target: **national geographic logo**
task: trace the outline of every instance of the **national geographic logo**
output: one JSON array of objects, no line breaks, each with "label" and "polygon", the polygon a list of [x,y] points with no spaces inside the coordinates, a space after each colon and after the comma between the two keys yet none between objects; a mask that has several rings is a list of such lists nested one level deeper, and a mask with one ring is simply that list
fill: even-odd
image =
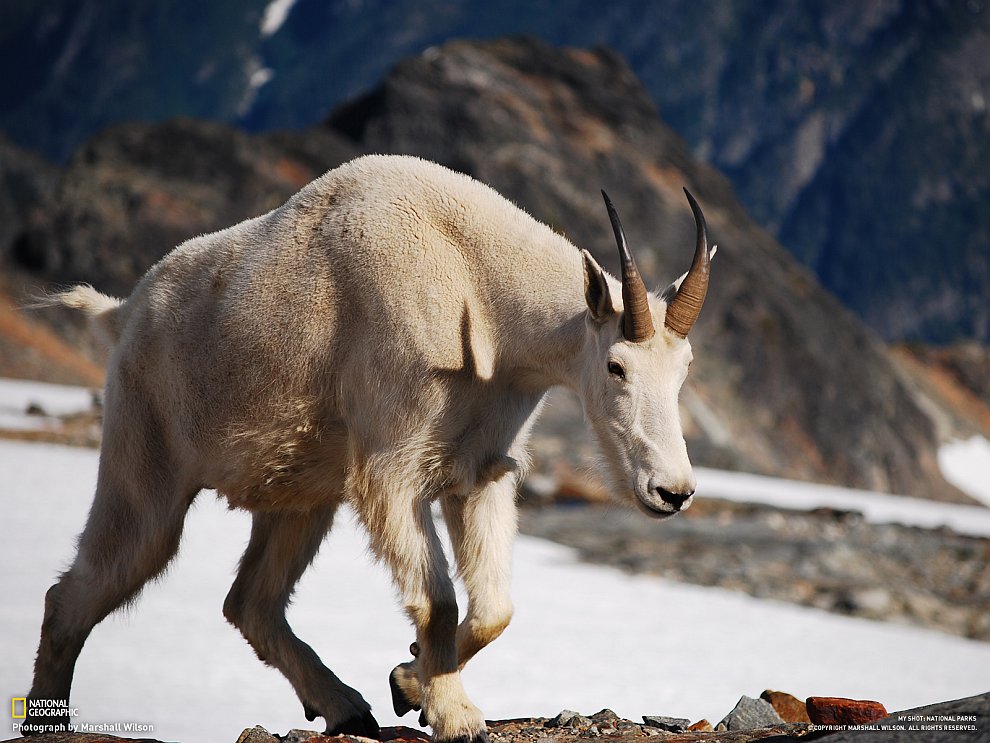
[{"label": "national geographic logo", "polygon": [[11,698],[11,715],[13,722],[13,732],[22,734],[72,731],[76,729],[73,720],[78,717],[78,709],[69,706],[67,700],[36,699],[20,698]]},{"label": "national geographic logo", "polygon": [[102,722],[96,723],[79,720],[79,708],[70,707],[66,700],[33,699],[22,697],[11,698],[12,732],[23,734],[72,732],[77,733],[154,733],[154,725],[134,722]]}]

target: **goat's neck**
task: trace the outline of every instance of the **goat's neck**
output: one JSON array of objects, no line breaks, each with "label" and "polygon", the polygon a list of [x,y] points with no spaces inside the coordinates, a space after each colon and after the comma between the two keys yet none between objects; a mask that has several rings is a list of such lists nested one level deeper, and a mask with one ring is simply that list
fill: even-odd
[{"label": "goat's neck", "polygon": [[525,323],[517,323],[510,332],[511,338],[507,339],[513,350],[516,368],[523,369],[527,378],[536,387],[548,388],[559,384],[574,390],[579,389],[588,354],[593,353],[593,333],[588,329],[587,308],[583,292],[583,275],[572,271],[565,275],[553,290],[547,291],[549,282],[540,287],[534,287],[534,296],[540,296],[539,312],[527,313]]}]

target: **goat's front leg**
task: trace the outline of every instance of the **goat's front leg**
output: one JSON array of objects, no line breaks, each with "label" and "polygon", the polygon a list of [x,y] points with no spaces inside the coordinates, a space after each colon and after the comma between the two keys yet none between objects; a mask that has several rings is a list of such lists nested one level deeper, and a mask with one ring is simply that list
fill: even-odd
[{"label": "goat's front leg", "polygon": [[511,621],[513,609],[509,591],[513,541],[517,531],[516,484],[515,473],[510,473],[466,497],[450,496],[441,502],[455,554],[458,572],[463,581],[469,602],[467,614],[457,631],[458,664],[460,669],[482,649],[499,637]]},{"label": "goat's front leg", "polygon": [[419,682],[419,700],[426,721],[433,729],[434,741],[488,742],[483,714],[469,699],[462,685],[457,661],[456,638],[458,616],[455,593],[442,547],[434,526],[428,502],[413,495],[397,493],[393,497],[366,499],[357,506],[369,533],[372,549],[390,566],[407,613],[415,625],[417,650],[416,671]]},{"label": "goat's front leg", "polygon": [[[500,635],[509,624],[513,612],[509,589],[512,543],[517,530],[516,485],[514,473],[510,473],[467,496],[455,495],[445,496],[441,501],[444,517],[454,550],[459,574],[463,580],[469,601],[467,614],[456,631],[457,668],[462,669],[471,658]],[[420,687],[417,671],[418,661],[398,665],[390,676],[395,712],[400,715],[420,707]]]}]

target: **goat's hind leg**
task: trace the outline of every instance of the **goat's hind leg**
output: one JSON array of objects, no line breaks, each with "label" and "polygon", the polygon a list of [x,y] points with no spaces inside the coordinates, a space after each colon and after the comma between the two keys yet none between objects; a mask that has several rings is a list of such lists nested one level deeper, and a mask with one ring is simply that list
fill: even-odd
[{"label": "goat's hind leg", "polygon": [[253,518],[251,537],[235,581],[224,603],[224,616],[240,630],[262,661],[276,668],[289,680],[302,704],[308,720],[324,716],[327,734],[347,733],[376,737],[380,731],[368,704],[358,692],[344,684],[325,666],[312,648],[293,633],[286,620],[285,611],[295,585],[316,554],[332,523],[336,507],[328,507],[305,513],[256,513]]},{"label": "goat's hind leg", "polygon": [[[178,549],[184,518],[198,489],[177,483],[170,463],[160,449],[152,453],[134,444],[139,438],[129,434],[125,444],[109,430],[105,437],[95,498],[72,565],[46,593],[44,618],[27,713],[22,730],[27,735],[69,724],[67,706],[76,660],[93,627],[120,606],[134,599],[147,581],[161,573]],[[55,701],[61,708],[59,715],[40,714],[44,700]],[[45,712],[59,709],[50,707]]]}]

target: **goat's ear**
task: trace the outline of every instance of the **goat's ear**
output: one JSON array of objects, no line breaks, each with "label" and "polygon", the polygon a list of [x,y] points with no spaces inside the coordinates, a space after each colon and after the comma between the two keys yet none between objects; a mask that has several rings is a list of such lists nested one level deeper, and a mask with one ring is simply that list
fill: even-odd
[{"label": "goat's ear", "polygon": [[595,321],[603,323],[614,311],[607,281],[603,270],[587,250],[581,250],[584,267],[584,288],[586,301],[590,314]]},{"label": "goat's ear", "polygon": [[660,293],[660,299],[664,302],[669,305],[670,303],[676,295],[679,289],[681,284],[688,274],[686,272]]}]

